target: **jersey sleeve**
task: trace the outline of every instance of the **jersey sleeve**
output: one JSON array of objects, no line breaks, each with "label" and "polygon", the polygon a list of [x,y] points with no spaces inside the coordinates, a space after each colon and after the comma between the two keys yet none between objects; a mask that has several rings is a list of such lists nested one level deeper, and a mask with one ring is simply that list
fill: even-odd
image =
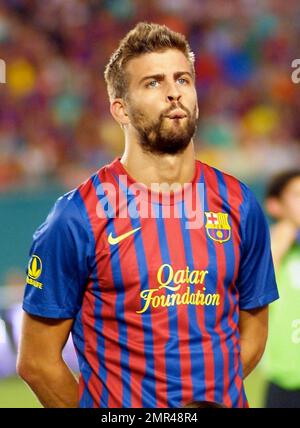
[{"label": "jersey sleeve", "polygon": [[239,305],[241,310],[252,309],[266,305],[279,298],[277,288],[271,251],[269,227],[262,209],[251,191],[245,185],[245,195],[246,201],[245,212],[241,214],[242,252],[237,285],[239,290]]},{"label": "jersey sleeve", "polygon": [[33,236],[33,241],[30,252],[30,258],[27,270],[27,281],[23,303],[23,309],[33,315],[52,318],[73,318],[81,307],[82,299],[89,272],[90,237],[84,219],[74,198],[70,194],[59,198],[45,221],[36,231]]}]

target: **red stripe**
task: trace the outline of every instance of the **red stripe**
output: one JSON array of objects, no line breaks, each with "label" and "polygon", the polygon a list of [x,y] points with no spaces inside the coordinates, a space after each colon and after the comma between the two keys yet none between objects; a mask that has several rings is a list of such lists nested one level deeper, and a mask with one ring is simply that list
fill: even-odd
[{"label": "red stripe", "polygon": [[[190,340],[189,331],[189,324],[188,305],[177,306],[179,350],[181,373],[182,397],[182,405],[193,400],[193,392],[192,371],[191,358],[193,357],[190,352],[189,344]],[[179,218],[171,218],[164,221],[170,259],[170,263],[173,269],[174,273],[179,270],[185,270],[186,266],[186,256],[184,250],[184,244],[181,227],[180,220]],[[182,284],[179,293],[182,294],[186,291],[186,284]],[[179,212],[175,204],[174,208],[176,213]]]},{"label": "red stripe", "polygon": [[82,374],[80,372],[79,381],[79,403],[81,402],[83,394],[85,387],[85,386]]},{"label": "red stripe", "polygon": [[[226,387],[229,381],[228,377],[229,369],[229,355],[226,344],[226,336],[221,326],[221,321],[224,313],[225,291],[224,285],[226,272],[226,258],[223,244],[213,241],[215,249],[217,262],[216,270],[217,274],[217,288],[216,293],[220,293],[220,305],[216,307],[216,322],[215,331],[219,334],[221,347],[224,360],[224,369],[223,373],[224,385],[224,404],[228,407],[232,407],[233,403]],[[219,184],[213,169],[204,164],[204,173],[207,192],[207,196],[208,210],[214,212],[220,212],[223,202],[220,195],[217,191]],[[230,299],[230,309],[233,304],[232,299]],[[232,320],[229,321],[232,327]]]},{"label": "red stripe", "polygon": [[[92,373],[88,383],[87,387],[93,399],[94,403],[100,404],[100,398],[103,386],[98,376],[99,370],[99,362],[97,352],[97,333],[95,327],[95,323],[96,321],[93,314],[95,306],[95,297],[92,291],[93,282],[89,282],[84,296],[82,307],[82,321],[84,337],[84,354],[92,370]],[[81,197],[85,204],[90,220],[91,225],[93,225],[92,204],[93,203],[92,198],[93,191],[90,190],[93,189],[91,179],[80,187],[79,190]],[[97,243],[97,231],[93,229],[95,241]]]},{"label": "red stripe", "polygon": [[[165,349],[169,336],[169,330],[168,313],[167,308],[153,308],[151,305],[146,316],[150,318],[149,323],[151,323],[152,328],[153,346],[154,369],[154,373],[156,396],[156,407],[168,407],[167,396],[167,381],[166,370]],[[151,279],[156,274],[158,267],[163,263],[159,246],[160,239],[155,218],[140,218],[141,228],[141,232],[146,262],[148,271],[147,276]],[[149,289],[158,288],[158,283],[149,281]],[[143,317],[143,314],[138,315]]]},{"label": "red stripe", "polygon": [[[140,281],[140,275],[138,262],[134,242],[135,236],[133,235],[127,238],[118,245],[119,252],[120,268],[125,289],[124,306],[124,318],[127,328],[127,349],[129,353],[129,367],[131,375],[131,406],[138,408],[143,407],[142,402],[142,383],[146,370],[144,339],[142,318],[141,314],[136,313],[137,290],[141,290]],[[114,225],[116,236],[123,234],[133,229],[130,217],[126,216],[126,218],[118,218],[114,219]],[[120,188],[120,195],[119,204],[117,208],[118,213],[122,212],[127,206],[127,201]],[[117,188],[118,184],[113,177],[112,181]],[[130,259],[130,266],[126,263]]]},{"label": "red stripe", "polygon": [[[121,350],[118,342],[119,338],[119,330],[115,312],[117,295],[115,291],[111,289],[101,294],[102,306],[102,310],[100,316],[103,323],[102,334],[104,338],[104,355],[102,356],[106,369],[107,375],[105,384],[108,391],[108,407],[123,407],[122,399],[123,393],[121,356]],[[114,281],[112,269],[110,249],[107,240],[106,222],[102,207],[94,188],[91,188],[90,194],[86,195],[85,202],[96,243],[96,255],[98,284],[100,289],[101,284],[114,286]],[[115,183],[107,169],[102,169],[98,177],[101,182],[110,183],[115,187]],[[115,207],[113,196],[110,192],[107,196],[112,206]],[[126,310],[126,300],[125,302],[125,312],[124,316],[125,322],[128,326],[128,314]],[[118,221],[113,220],[116,233],[119,233]],[[98,401],[101,396],[98,389],[95,393]],[[94,375],[91,380],[91,388],[95,382]],[[125,270],[121,268],[121,274]],[[120,253],[120,261],[122,257]]]},{"label": "red stripe", "polygon": [[[103,284],[110,289],[105,289],[101,296],[102,302],[102,316],[103,328],[102,333],[105,339],[105,354],[104,359],[107,372],[106,385],[109,393],[108,398],[108,407],[123,407],[122,399],[123,395],[122,369],[121,360],[121,351],[119,343],[119,327],[115,312],[116,308],[117,293],[116,293],[113,275],[112,258],[111,249],[114,251],[116,248],[110,248],[108,242],[108,236],[106,227],[102,227],[104,228],[98,233],[102,233],[104,249],[104,252],[102,248],[102,258],[97,258],[98,270],[98,277]],[[115,184],[108,169],[103,169],[98,176],[100,183],[111,183],[115,188]],[[103,208],[95,193],[92,206],[95,212],[95,207],[97,203],[102,218],[103,214]],[[114,210],[116,209],[112,193],[108,193],[107,198]],[[100,227],[101,222],[99,218],[95,218],[95,223],[93,226],[95,230]],[[106,226],[108,220],[104,220]],[[115,218],[114,223],[116,225]]]}]

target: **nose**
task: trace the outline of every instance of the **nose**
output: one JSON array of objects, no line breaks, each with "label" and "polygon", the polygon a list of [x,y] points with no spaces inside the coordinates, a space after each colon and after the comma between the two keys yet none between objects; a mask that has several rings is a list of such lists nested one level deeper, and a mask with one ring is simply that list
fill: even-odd
[{"label": "nose", "polygon": [[181,94],[177,87],[175,83],[168,85],[167,93],[167,97],[168,101],[173,102],[173,101],[177,101],[181,98]]},{"label": "nose", "polygon": [[174,101],[178,101],[180,99],[181,95],[179,94],[176,95],[172,94],[174,95],[169,95],[167,96],[168,100],[168,101],[172,102]]}]

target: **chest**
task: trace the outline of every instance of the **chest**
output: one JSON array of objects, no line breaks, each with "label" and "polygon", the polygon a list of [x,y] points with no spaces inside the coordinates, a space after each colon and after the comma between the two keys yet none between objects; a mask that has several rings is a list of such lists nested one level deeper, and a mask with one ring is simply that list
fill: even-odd
[{"label": "chest", "polygon": [[124,298],[129,306],[137,312],[145,308],[145,302],[161,310],[165,305],[178,306],[184,301],[190,301],[214,304],[219,304],[222,297],[234,284],[237,277],[240,258],[240,245],[239,222],[237,216],[224,212],[216,212],[204,211],[202,220],[197,227],[187,227],[186,219],[177,218],[173,215],[168,218],[136,218],[110,219],[98,240],[95,256],[95,264],[92,272],[93,282],[99,284],[98,291],[101,295],[101,299],[108,304],[111,299]]}]

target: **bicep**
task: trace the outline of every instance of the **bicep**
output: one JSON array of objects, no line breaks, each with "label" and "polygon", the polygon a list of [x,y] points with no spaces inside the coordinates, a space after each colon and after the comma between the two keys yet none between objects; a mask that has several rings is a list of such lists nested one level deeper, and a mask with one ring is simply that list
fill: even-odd
[{"label": "bicep", "polygon": [[22,325],[21,336],[19,347],[19,360],[25,362],[29,360],[34,361],[36,360],[54,362],[61,358],[61,353],[69,335],[73,323],[73,319],[53,319],[34,316],[24,312]]}]

